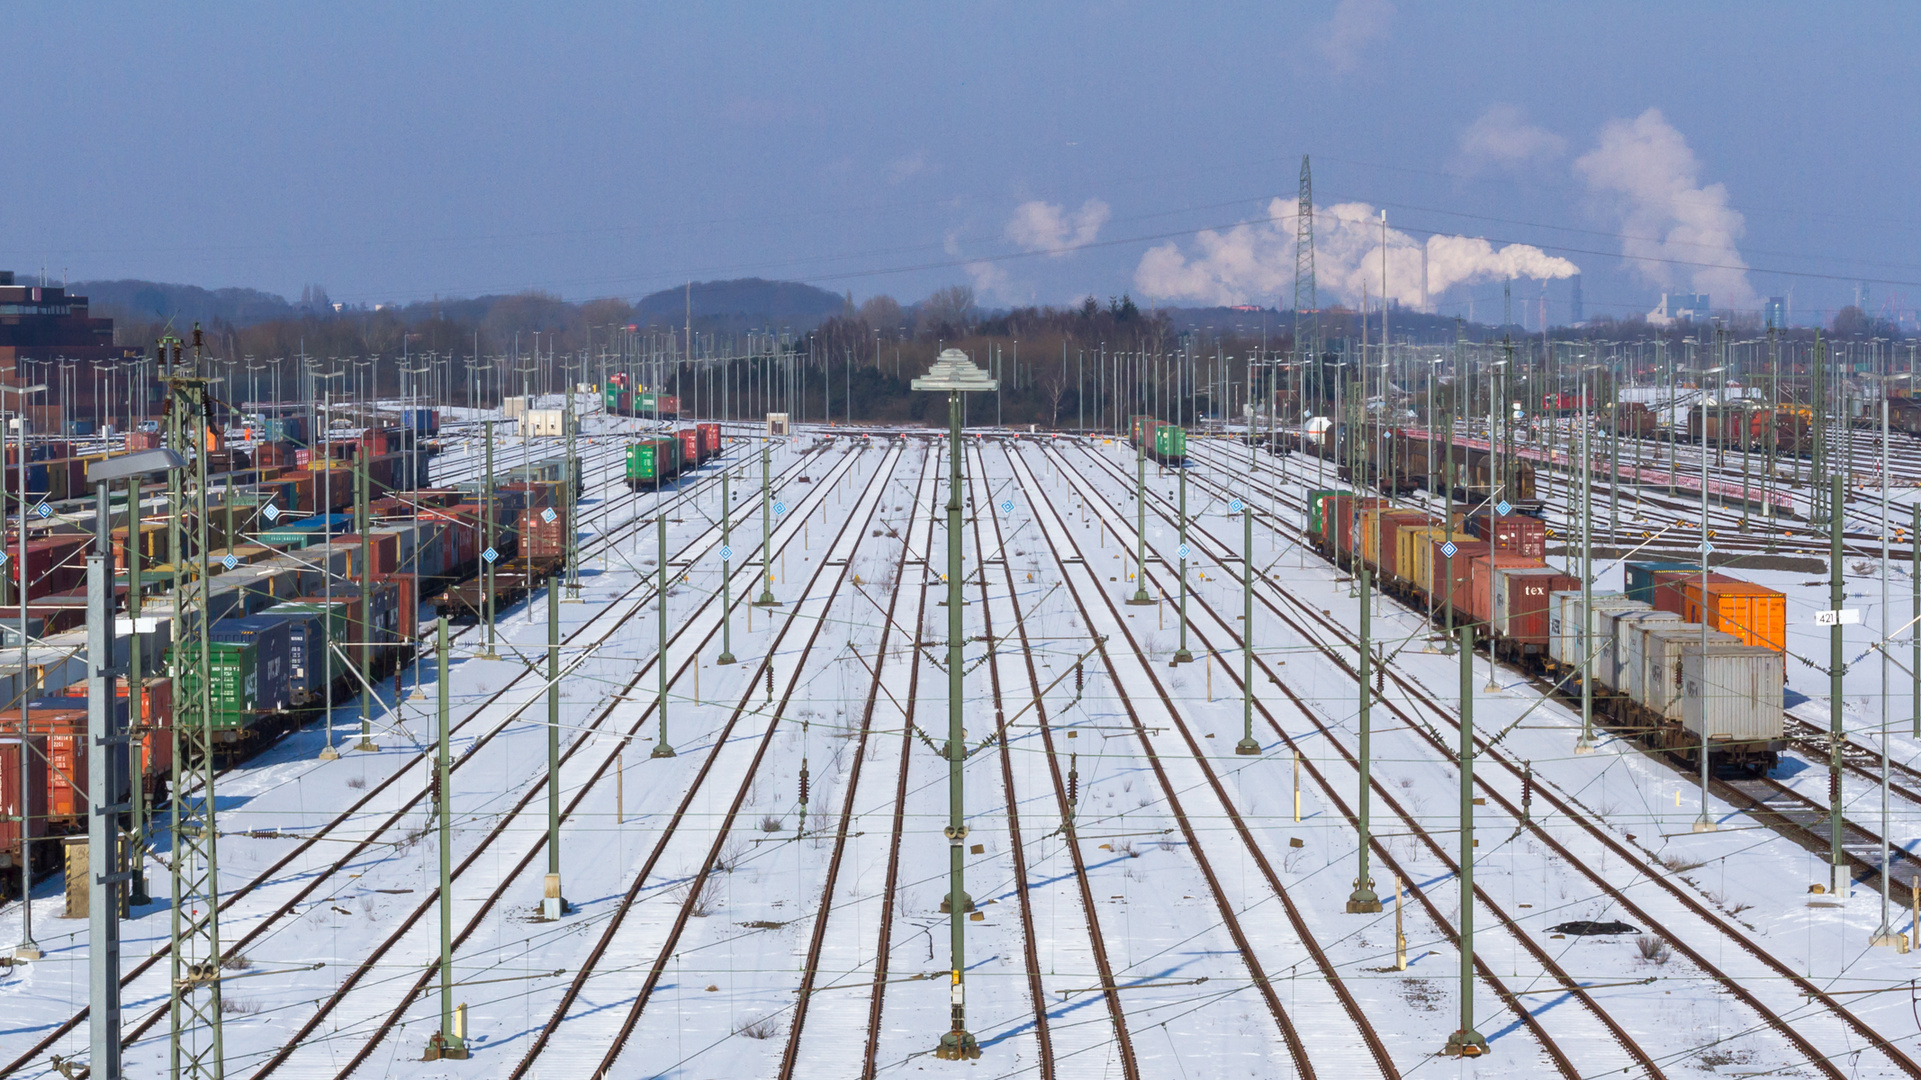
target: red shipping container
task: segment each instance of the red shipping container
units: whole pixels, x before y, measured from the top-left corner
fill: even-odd
[[[546,519],[546,510],[526,510],[521,512],[516,523],[516,530],[519,535],[520,552],[522,556],[534,559],[560,557],[565,555],[566,532],[562,513],[555,511],[551,522]]]
[[[1492,539],[1498,549],[1513,552],[1529,558],[1545,558],[1545,522],[1541,519],[1521,514],[1496,515],[1483,512],[1470,516],[1467,527],[1476,535],[1484,539]]]
[[[1442,550],[1449,541],[1442,537],[1432,537],[1429,542],[1432,548],[1429,554],[1433,577],[1436,583],[1432,599],[1437,611],[1450,604],[1457,610],[1456,624],[1468,617],[1464,601],[1469,590],[1473,559],[1487,556],[1490,549],[1486,541],[1453,540],[1455,552],[1451,559]]]
[[[312,460],[312,452],[309,448],[303,447],[299,447],[295,449],[294,460],[296,465],[303,468],[309,465]]]
[[[1543,565],[1529,567],[1511,566],[1498,569],[1495,584],[1495,609],[1494,630],[1508,652],[1524,655],[1545,653],[1548,643],[1549,597],[1555,591],[1579,590],[1579,579]],[[1502,555],[1503,560],[1514,556]]]
[[[21,817],[27,818],[26,837],[31,839],[45,836],[47,831],[45,769],[27,767],[27,784],[23,798],[21,757],[24,740],[16,734],[0,737],[0,866],[16,868],[23,864]],[[29,764],[45,761],[46,737],[30,734],[24,741]]]
[[[675,432],[675,436],[681,443],[682,460],[690,467],[700,459],[700,440],[698,428],[687,428]]]
[[[368,537],[367,554],[373,576],[380,577],[396,573],[398,568],[398,535],[393,533],[370,533]],[[351,548],[355,562],[360,561],[361,534],[349,533],[335,537],[333,542]]]
[[[1456,590],[1455,605],[1457,610],[1466,611],[1474,620],[1484,625],[1478,632],[1484,634],[1490,632],[1493,624],[1493,568],[1536,568],[1544,565],[1540,560],[1526,557],[1512,552],[1496,550],[1490,553],[1483,553],[1469,560],[1469,580]]]
[[[380,579],[381,586],[392,588],[394,594],[395,624],[401,638],[411,640],[419,635],[418,608],[418,592],[416,578],[409,573]]]
[[[154,790],[156,780],[164,782],[170,777],[172,765],[172,729],[173,717],[172,680],[166,677],[144,678],[139,715],[129,714],[128,723],[141,733],[143,775],[148,779],[148,790]],[[87,692],[86,684],[68,686],[66,696],[85,700]],[[129,685],[125,679],[116,680],[118,697],[123,700],[129,697]]]
[[[719,453],[721,449],[721,432],[719,423],[709,423],[697,424],[697,429],[700,433],[702,452],[700,456],[704,459]]]
[[[125,450],[132,451],[155,449],[159,447],[161,439],[159,432],[146,432],[134,431],[127,434],[125,438]]]
[[[43,772],[47,818],[57,831],[76,824],[84,826],[88,769],[87,710],[84,701],[72,708],[54,709],[38,705],[29,706],[28,725],[29,733],[45,738],[45,757],[32,761],[32,768]],[[19,731],[21,710],[15,708],[0,712],[0,730]]]
[[[82,583],[85,573],[84,559],[89,538],[82,534],[65,534],[60,536],[28,541],[25,552],[28,582],[25,595],[30,599],[71,591]],[[8,558],[8,571],[17,586],[20,580],[21,559]],[[17,549],[9,542],[8,549],[10,556]]]
[[[1355,527],[1357,512],[1365,508],[1388,506],[1388,501],[1379,497],[1343,495],[1333,497],[1328,501],[1334,504],[1334,512],[1327,522],[1333,526],[1331,537],[1334,542],[1334,549],[1343,556],[1350,554],[1356,546],[1357,535]]]

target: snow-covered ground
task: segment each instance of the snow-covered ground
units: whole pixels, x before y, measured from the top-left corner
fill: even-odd
[[[1188,664],[1168,665],[1180,645],[1176,475],[1150,466],[1144,578],[1137,582],[1133,451],[1119,440],[968,440],[964,697],[967,1018],[984,1056],[971,1067],[931,1059],[949,1018],[948,807],[944,440],[808,432],[770,445],[776,515],[763,581],[759,443],[743,425],[729,448],[732,558],[723,563],[718,464],[658,495],[620,485],[620,450],[647,422],[585,414],[581,440],[589,471],[580,601],[559,604],[559,872],[570,912],[547,922],[547,596],[502,613],[495,660],[475,628],[456,639],[451,674],[454,970],[474,1058],[420,1064],[439,1019],[438,831],[427,786],[438,686],[428,660],[375,708],[374,750],[316,760],[329,733],[309,727],[220,780],[222,938],[247,966],[228,971],[227,1074],[483,1076],[836,1076],[968,1068],[996,1076],[1330,1076],[1399,1075],[1892,1075],[1902,1071],[1876,1041],[1917,1053],[1908,986],[1916,956],[1867,945],[1881,912],[1873,890],[1811,897],[1823,860],[1710,797],[1718,832],[1697,833],[1699,782],[1617,739],[1577,755],[1578,714],[1541,697],[1522,673],[1474,661],[1476,946],[1473,1012],[1492,1053],[1469,1061],[1435,1057],[1459,1023],[1460,661],[1396,600],[1377,597],[1370,627],[1393,672],[1371,712],[1373,915],[1344,912],[1358,870],[1359,694],[1347,667],[1361,608],[1344,575],[1292,542],[1292,500],[1314,485],[1314,462],[1297,457],[1247,477],[1245,449],[1197,440],[1188,477]],[[0,975],[0,1062],[22,1055],[86,1004],[85,924],[63,920],[57,878],[35,892],[35,932],[48,957]],[[1870,746],[1885,704],[1896,759],[1916,762],[1904,671],[1884,702],[1876,656],[1847,674],[1850,730]],[[164,958],[126,985],[130,1074],[160,1074],[168,1059]],[[1789,594],[1791,653],[1825,659],[1827,591],[1807,572],[1743,572]],[[127,921],[126,967],[166,949],[166,867],[149,861],[157,899]],[[657,513],[667,517],[666,757],[651,756],[661,735]],[[1851,660],[1879,639],[1879,573],[1849,578],[1866,618],[1846,631]],[[473,476],[484,454],[477,428],[462,428],[435,463],[436,477]],[[1790,686],[1825,723],[1826,674],[1791,660]],[[56,1037],[22,1072],[44,1072],[47,1053],[85,1056],[85,1023]],[[1849,816],[1879,829],[1879,791],[1850,779]],[[1825,771],[1791,755],[1786,781],[1824,799]],[[1626,922],[1632,931],[1590,937],[1554,929],[1575,920]],[[1242,555],[1261,575],[1251,623],[1243,619]],[[1892,835],[1912,845],[1917,808],[1896,800]],[[357,742],[357,705],[335,713],[333,743]],[[1850,1021],[1804,987],[1849,993]],[[1908,620],[1906,575],[1896,574],[1893,628]],[[496,468],[511,468],[524,451],[513,438],[496,444]],[[1260,514],[1249,552],[1233,497]],[[1254,708],[1244,715],[1239,676],[1251,660]],[[1247,714],[1260,754],[1235,754]],[[0,946],[18,931],[0,909]]]

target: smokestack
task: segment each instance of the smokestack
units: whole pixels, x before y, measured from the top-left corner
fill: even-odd
[[[1570,318],[1572,323],[1577,324],[1584,322],[1584,302],[1581,277],[1578,273],[1571,278],[1570,307]]]

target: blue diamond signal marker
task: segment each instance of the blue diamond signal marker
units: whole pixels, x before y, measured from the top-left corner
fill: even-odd
[[[52,511],[48,503],[42,502],[36,508],[37,515],[44,519],[51,516]]]
[[[552,508],[545,508],[542,512],[542,518],[544,522],[551,524],[556,520],[556,516]]]
[[[498,554],[494,548],[490,546],[482,554],[482,558],[490,564],[497,560]]]
[[[280,512],[277,507],[270,503],[264,506],[262,512],[270,522],[275,521],[280,516]]]
[[[0,565],[4,565],[7,560],[8,556],[5,551],[0,551]]]
[[[1511,513],[1512,507],[1509,502],[1504,500],[1497,505],[1496,510],[1499,515],[1505,516]]]
[[[725,545],[720,549],[719,555],[723,562],[730,561],[733,553],[731,546]]]
[[[1702,546],[1704,553],[1712,553],[1714,549],[1713,545],[1710,543],[1704,543]]]
[[[1009,500],[1003,500],[1000,506],[1004,514],[1011,514],[1011,513],[1015,505]]]
[[[777,500],[773,505],[773,512],[777,515],[784,515],[786,508],[784,501]]]
[[[1178,558],[1182,560],[1188,559],[1190,555],[1190,549],[1188,545],[1182,543],[1177,551]]]
[[[239,563],[238,559],[233,554],[229,554],[222,560],[224,567],[228,570],[233,570]]]
[[[1244,504],[1241,499],[1236,498],[1231,501],[1229,505],[1230,512],[1235,513],[1241,513],[1245,508]]]
[[[1452,558],[1459,550],[1453,542],[1449,541],[1442,546],[1441,550],[1445,557]]]

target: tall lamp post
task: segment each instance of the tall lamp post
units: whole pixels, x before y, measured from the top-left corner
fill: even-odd
[[[123,756],[103,748],[124,746],[130,737],[118,714],[114,657],[114,598],[110,485],[155,473],[182,469],[185,460],[174,450],[163,448],[127,454],[91,464],[86,475],[96,494],[95,550],[86,558],[88,650],[86,669],[88,698],[88,805],[88,866],[90,1075],[101,1080],[122,1080],[120,1036],[120,890],[129,877],[121,868],[115,776]],[[130,701],[139,701],[140,687],[129,687]],[[137,528],[130,528],[129,544],[137,543]],[[135,774],[130,783],[141,783]]]
[[[966,1030],[964,987],[964,917],[973,906],[964,892],[964,843],[968,830],[963,820],[963,766],[965,755],[963,729],[962,589],[961,524],[963,471],[962,460],[963,394],[967,392],[995,392],[999,382],[977,366],[960,349],[944,349],[926,375],[911,382],[913,391],[947,392],[949,399],[951,473],[947,513],[948,659],[948,737],[945,750],[949,763],[949,823],[944,831],[950,850],[950,890],[945,906],[950,916],[951,977],[951,1030],[943,1035],[935,1053],[942,1060],[978,1059],[982,1053],[974,1036]]]

